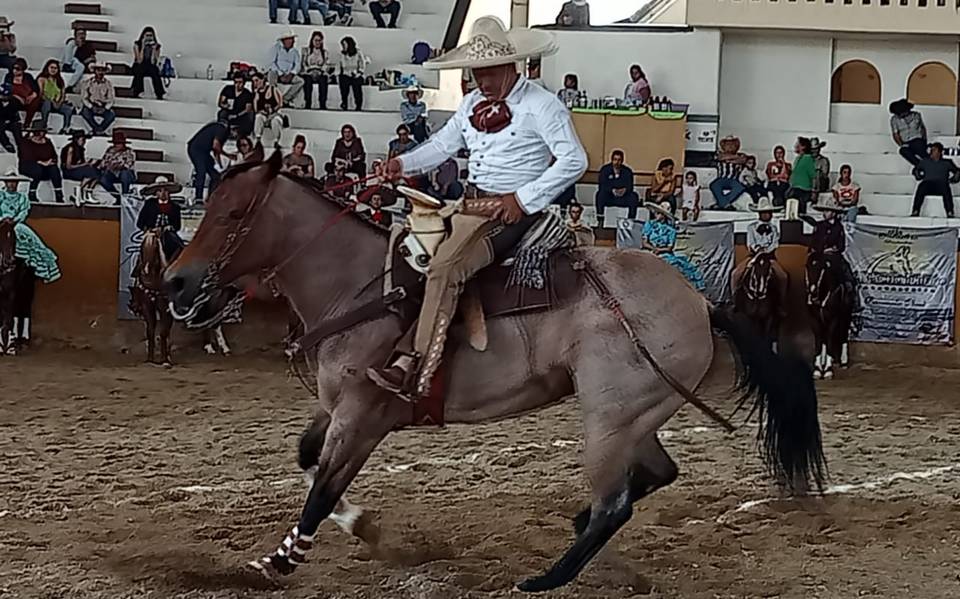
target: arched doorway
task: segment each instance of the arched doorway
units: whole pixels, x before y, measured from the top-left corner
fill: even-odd
[[[831,87],[831,103],[881,104],[881,80],[879,72],[870,62],[857,59],[848,61],[837,67],[832,76]]]
[[[952,69],[943,63],[937,62],[927,62],[916,67],[909,77],[907,84],[907,97],[912,103],[920,105],[957,106],[957,78]]]

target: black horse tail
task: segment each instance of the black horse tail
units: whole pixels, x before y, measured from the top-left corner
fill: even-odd
[[[741,395],[737,410],[753,399],[748,419],[756,412],[760,421],[757,442],[762,458],[769,472],[780,486],[787,488],[792,494],[806,494],[813,487],[822,492],[827,475],[827,464],[823,452],[816,390],[811,369],[800,356],[788,352],[774,353],[768,340],[754,331],[752,324],[742,316],[727,313],[716,308],[710,308],[710,319],[712,327],[730,338],[737,364],[737,390]]]

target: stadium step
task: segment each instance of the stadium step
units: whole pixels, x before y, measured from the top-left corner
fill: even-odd
[[[108,65],[108,74],[113,75],[132,76],[132,69],[129,64],[121,63],[110,62]]]
[[[157,178],[161,176],[165,177],[169,180],[175,180],[176,178],[174,174],[170,172],[137,172],[137,183],[143,185],[148,185],[153,183]]]
[[[154,150],[136,149],[134,150],[137,162],[164,162],[164,152],[160,150]]]
[[[110,23],[107,21],[79,19],[72,21],[71,29],[84,29],[88,31],[106,32],[110,30]]]
[[[154,139],[154,131],[150,129],[137,128],[133,127],[115,127],[113,132],[123,132],[128,139],[145,140],[149,141]]]
[[[94,49],[98,52],[118,52],[118,43],[115,41],[91,40],[89,42]]]
[[[130,106],[115,106],[114,109],[117,118],[136,119],[143,119],[144,115],[143,108]]]
[[[102,15],[102,8],[100,4],[96,3],[82,3],[76,2],[74,3],[66,3],[64,6],[64,13],[69,14],[96,15]]]

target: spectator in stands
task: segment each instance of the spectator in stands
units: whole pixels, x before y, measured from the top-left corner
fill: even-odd
[[[634,175],[632,169],[624,164],[625,160],[624,152],[618,149],[613,151],[611,155],[611,162],[601,167],[598,179],[598,190],[595,197],[596,208],[600,227],[604,227],[604,219],[605,209],[610,206],[628,208],[628,218],[635,219],[640,202],[638,194],[634,190]]]
[[[826,193],[830,191],[830,180],[831,166],[829,158],[822,154],[822,149],[828,144],[824,141],[823,143],[817,136],[811,139],[811,154],[814,160],[816,174],[814,179],[813,194],[813,199],[817,199],[821,193]]]
[[[308,0],[288,0],[290,10],[288,20],[289,24],[301,24],[308,25],[312,24],[309,12],[309,4]],[[302,21],[298,19],[298,13],[302,13]]]
[[[309,46],[303,49],[302,58],[302,69],[301,76],[304,81],[304,96],[306,109],[312,109],[313,88],[315,84],[318,91],[318,109],[327,111],[327,105],[329,82],[329,77],[335,68],[329,61],[329,56],[324,46],[324,34],[320,31],[314,31],[310,38]]]
[[[693,171],[688,171],[685,176],[684,182],[682,188],[681,201],[681,213],[683,221],[698,221],[701,209],[700,186],[698,179],[697,173]]]
[[[237,158],[236,162],[244,162],[250,159],[255,153],[255,148],[253,143],[249,137],[243,136],[238,138],[236,142],[237,152]]]
[[[561,9],[556,18],[556,24],[563,27],[588,27],[590,24],[590,8],[587,0],[569,0],[562,5]]]
[[[12,95],[19,110],[25,112],[24,127],[29,129],[34,117],[41,107],[41,99],[39,87],[34,77],[27,72],[28,68],[27,62],[22,58],[16,58],[10,71],[4,79],[4,83],[10,86]]]
[[[568,207],[568,217],[565,223],[567,229],[574,235],[577,246],[591,246],[595,244],[595,234],[591,227],[582,220],[583,210],[583,206],[575,202]]]
[[[115,100],[115,93],[113,85],[105,76],[107,66],[102,63],[94,63],[90,66],[93,71],[93,76],[84,83],[81,95],[83,105],[81,116],[91,128],[93,135],[104,135],[116,118],[113,108]]]
[[[577,74],[567,73],[564,78],[564,87],[556,93],[563,104],[569,108],[573,108],[580,96],[579,81]]]
[[[890,121],[891,130],[893,138],[899,147],[899,154],[915,168],[923,159],[928,158],[927,131],[920,112],[913,110],[914,104],[903,98],[890,104],[889,109],[892,115]]]
[[[747,193],[752,197],[755,202],[766,195],[766,190],[763,182],[757,170],[757,161],[755,156],[746,156],[744,166],[739,176],[739,181],[744,187]]]
[[[105,152],[99,164],[102,171],[101,186],[115,197],[115,204],[119,205],[121,196],[116,189],[116,183],[121,183],[121,191],[123,195],[128,195],[137,179],[135,168],[136,157],[134,151],[128,147],[126,136],[122,131],[114,131],[112,137],[112,144]]]
[[[378,28],[396,28],[398,19],[401,11],[401,6],[399,0],[370,0],[370,10]],[[385,23],[382,15],[387,14],[391,17],[389,23]]]
[[[794,162],[790,178],[790,187],[787,193],[787,199],[795,199],[799,202],[798,209],[799,214],[806,214],[807,205],[813,198],[812,192],[816,175],[816,167],[812,152],[811,139],[803,137],[798,137],[794,149],[797,155]]]
[[[306,138],[302,135],[296,135],[291,152],[283,158],[283,171],[298,177],[313,178],[315,175],[315,165],[314,160],[310,155],[305,153],[305,149],[307,144]]]
[[[309,9],[317,10],[325,20],[328,12],[328,6],[326,0],[268,0],[268,15],[271,23],[278,23],[278,8],[288,8],[290,11],[288,18],[289,24],[299,24],[297,17],[297,12],[302,12],[304,19],[303,24],[310,25],[311,21],[309,15]]]
[[[676,196],[678,189],[677,177],[674,173],[675,163],[671,158],[660,159],[656,170],[653,174],[651,184],[647,192],[647,201],[660,205],[663,202],[669,202],[674,212],[677,210],[677,201]]]
[[[62,126],[59,133],[64,135],[68,132],[75,110],[72,104],[66,100],[66,84],[60,73],[60,63],[55,59],[49,59],[44,66],[43,70],[37,81],[41,98],[41,124],[43,128],[48,128],[49,113],[53,112],[61,115],[63,119]]]
[[[347,173],[354,173],[357,177],[362,178],[366,176],[366,155],[362,139],[357,136],[356,128],[349,124],[345,124],[341,130],[341,137],[337,139],[332,154],[331,161],[336,165],[338,159],[342,160],[345,164]]]
[[[746,160],[746,155],[740,152],[741,142],[739,138],[731,135],[720,140],[717,155],[717,177],[711,182],[709,187],[718,207],[722,209],[734,209],[730,206],[742,195],[745,189],[740,180],[740,173]]]
[[[240,71],[236,71],[233,75],[233,84],[225,86],[219,94],[217,120],[225,122],[231,127],[237,129],[238,135],[246,136],[253,132],[254,123],[253,95],[246,87],[246,80],[244,74]]]
[[[919,182],[915,194],[911,216],[919,217],[926,196],[941,196],[945,213],[948,218],[954,218],[955,214],[951,183],[960,182],[960,170],[953,161],[943,156],[944,148],[941,143],[937,142],[930,145],[929,157],[922,159],[916,167],[915,174]]]
[[[103,175],[97,167],[95,161],[86,159],[85,145],[89,135],[82,130],[77,129],[70,131],[71,141],[62,148],[60,155],[60,164],[63,179],[81,182],[78,198],[82,201],[87,199]]]
[[[340,26],[349,26],[353,24],[352,9],[353,11],[354,0],[330,0],[329,7],[332,18],[334,13],[338,16]],[[331,24],[337,19],[328,19],[327,25]]]
[[[542,65],[542,61],[540,57],[529,58],[527,62],[527,79],[544,89],[548,89],[546,83],[541,79]]]
[[[419,86],[411,85],[404,90],[404,94],[405,100],[401,102],[400,111],[402,121],[409,129],[417,143],[423,143],[429,136],[427,119],[428,115],[428,110],[426,104],[422,101],[423,91]]]
[[[134,60],[131,68],[133,73],[132,90],[134,98],[140,98],[144,90],[144,77],[150,77],[156,99],[162,100],[165,92],[164,85],[160,73],[160,61],[161,45],[152,26],[147,26],[142,31],[139,38],[133,43],[133,50]]]
[[[47,129],[39,124],[35,124],[27,127],[28,136],[24,137],[19,147],[18,156],[18,167],[21,174],[30,178],[29,197],[31,202],[37,202],[37,190],[41,181],[50,181],[54,189],[56,203],[64,202],[62,187],[62,175],[57,163],[57,153],[52,143],[47,136]]]
[[[267,70],[268,80],[271,86],[285,85],[286,89],[283,93],[284,105],[293,106],[303,89],[304,81],[300,76],[301,68],[301,57],[299,51],[295,46],[297,36],[291,29],[278,38],[273,48]]]
[[[90,64],[96,63],[96,51],[91,43],[87,43],[87,31],[83,28],[75,28],[72,37],[67,40],[61,58],[61,71],[68,75],[65,79],[68,88],[74,88],[82,79]]]
[[[642,68],[635,64],[630,67],[630,74],[631,82],[626,85],[624,93],[624,100],[629,104],[638,106],[642,106],[647,104],[652,94],[651,86]]]
[[[19,117],[19,104],[13,97],[11,93],[11,85],[4,83],[0,85],[0,145],[7,153],[15,153],[15,145],[19,143],[21,138],[21,129]]]
[[[411,138],[411,131],[407,125],[401,124],[396,128],[397,138],[389,142],[388,153],[388,159],[392,159],[405,153],[418,145],[416,141]]]
[[[187,143],[187,154],[193,166],[194,174],[194,202],[202,201],[207,178],[210,178],[210,194],[212,194],[219,182],[219,173],[215,167],[218,157],[224,153],[224,145],[229,137],[229,127],[224,121],[215,121],[207,124],[200,128]]]
[[[464,189],[462,184],[459,180],[459,166],[454,159],[449,158],[429,174],[429,186],[426,192],[437,199],[451,201],[460,199],[464,194]]]
[[[855,222],[858,214],[858,207],[861,189],[859,185],[852,180],[852,167],[847,164],[841,166],[837,183],[833,186],[832,191],[834,198],[839,205],[847,210],[843,219],[848,222]]]
[[[12,70],[16,57],[17,45],[16,35],[11,30],[15,22],[10,20],[5,16],[0,16],[0,72]]]
[[[254,133],[256,143],[260,144],[265,148],[272,148],[281,142],[284,119],[280,111],[283,106],[283,98],[277,89],[266,81],[264,74],[258,72],[253,74],[253,104],[255,112]],[[269,136],[265,138],[265,134],[269,132]]]
[[[339,64],[339,83],[341,98],[341,110],[347,111],[348,107],[348,95],[352,91],[357,111],[361,111],[363,102],[363,84],[366,65],[366,58],[359,50],[355,40],[348,36],[341,39],[341,52]]]
[[[324,189],[336,198],[345,199],[349,198],[352,188],[349,184],[354,180],[347,176],[347,164],[345,160],[335,160],[325,165]]]
[[[767,191],[773,195],[774,205],[780,207],[784,205],[787,191],[789,188],[789,181],[792,170],[790,163],[785,160],[785,148],[779,144],[773,151],[773,160],[767,163],[766,167],[767,185]]]

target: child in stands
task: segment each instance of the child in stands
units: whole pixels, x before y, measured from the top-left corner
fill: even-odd
[[[682,204],[681,208],[683,221],[698,221],[701,209],[700,194],[700,186],[696,172],[690,171],[686,173],[684,183],[682,189]]]

